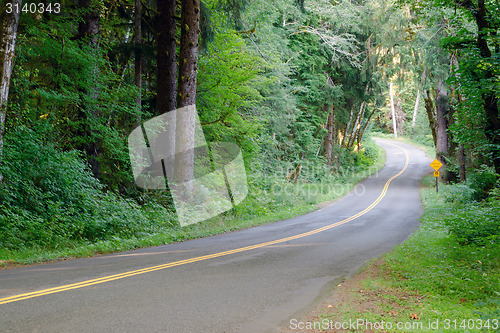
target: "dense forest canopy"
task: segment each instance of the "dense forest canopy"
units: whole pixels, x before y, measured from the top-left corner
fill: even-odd
[[[54,247],[63,239],[92,241],[112,237],[139,237],[143,233],[153,233],[165,226],[175,226],[176,220],[170,192],[140,189],[134,182],[127,141],[132,130],[146,121],[178,108],[195,104],[207,142],[218,141],[236,143],[241,149],[246,166],[250,192],[245,204],[227,213],[236,215],[251,209],[265,211],[284,198],[271,196],[268,191],[276,184],[326,182],[369,166],[377,151],[367,138],[370,132],[392,132],[395,125],[398,134],[412,135],[414,139],[435,144],[438,159],[447,167],[441,179],[446,182],[465,181],[467,172],[481,170],[485,184],[480,196],[486,196],[500,170],[500,122],[498,109],[500,64],[500,7],[496,1],[410,0],[406,1],[254,0],[41,0],[37,1],[3,0],[0,6],[0,56],[2,67],[0,101],[0,244],[10,249],[39,243]],[[189,119],[183,126],[188,147],[193,122]],[[183,161],[183,177],[189,177],[189,159]]]

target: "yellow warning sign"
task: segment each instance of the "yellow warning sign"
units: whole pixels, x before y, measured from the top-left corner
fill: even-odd
[[[434,171],[434,177],[439,177],[440,176],[440,172],[438,171]]]
[[[430,165],[433,169],[437,171],[438,169],[442,167],[442,163],[439,160],[435,159]]]

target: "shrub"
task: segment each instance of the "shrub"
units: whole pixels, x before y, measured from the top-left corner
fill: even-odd
[[[469,245],[473,244],[479,246],[483,246],[487,244],[496,243],[500,242],[500,219],[498,218],[500,215],[500,205],[475,205],[469,205],[466,207],[460,209],[456,209],[449,213],[444,220],[450,231],[457,239],[460,245]]]
[[[475,193],[477,192],[468,185],[464,184],[456,184],[449,187],[448,191],[444,192],[443,196],[444,196],[446,202],[451,203],[465,204],[470,203],[475,200]]]
[[[5,178],[0,187],[0,247],[15,249],[24,247],[39,246],[46,248],[53,248],[80,240],[88,241],[105,240],[118,236],[127,238],[140,236],[145,233],[151,233],[162,226],[160,219],[154,228],[150,221],[148,209],[143,209],[134,201],[103,191],[103,186],[91,174],[87,166],[83,161],[78,151],[61,151],[53,144],[45,142],[43,128],[31,128],[22,125],[11,132],[6,138],[2,171]],[[171,214],[164,209],[164,219],[169,219]],[[155,205],[154,209],[162,209]]]
[[[487,198],[490,190],[494,188],[497,180],[497,176],[492,168],[483,165],[470,174],[468,178],[467,183],[475,192],[474,196],[475,200],[479,201]]]

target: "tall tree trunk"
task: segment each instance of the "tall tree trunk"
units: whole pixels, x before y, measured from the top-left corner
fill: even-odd
[[[78,35],[80,39],[89,38],[89,42],[92,47],[97,47],[100,30],[100,14],[97,8],[92,8],[92,6],[96,4],[91,0],[78,0],[78,7],[86,12],[83,14],[83,20],[79,24],[78,31]]]
[[[377,109],[376,107],[375,107],[370,114],[364,125],[360,131],[358,131],[358,149],[359,151],[359,146],[361,141],[368,126],[374,114]]]
[[[417,117],[418,110],[420,97],[420,90],[417,91],[417,96],[415,104],[413,116],[412,123],[411,137],[413,137],[414,133],[415,126]]]
[[[430,126],[434,144],[435,147],[437,147],[436,127],[436,123],[435,106],[433,100],[432,102],[431,92],[429,91],[424,91],[424,96],[425,106],[429,122],[429,126]]]
[[[343,136],[341,144],[342,147],[346,147],[346,144],[348,139],[348,135],[350,131],[351,127],[351,125],[354,113],[354,105],[351,107],[349,119],[347,124],[346,125],[344,136]]]
[[[448,109],[448,100],[447,92],[444,87],[442,82],[440,80],[438,83],[436,94],[437,92],[436,101],[436,140],[437,138],[436,147],[436,157],[443,165],[443,170],[446,170],[447,161],[448,153],[448,121],[447,117]]]
[[[179,108],[195,104],[196,100],[197,76],[197,69],[198,43],[200,30],[199,26],[200,14],[200,0],[183,0],[182,5],[181,41],[180,49],[178,91],[177,102]]]
[[[183,154],[176,156],[175,163],[175,177],[177,181],[185,182],[194,178],[194,148],[196,111],[195,106],[196,100],[197,78],[197,62],[198,50],[200,10],[200,0],[183,0],[182,5],[181,41],[180,50],[179,69],[178,92],[177,107],[181,110],[177,113],[176,126],[176,152],[183,152]],[[189,189],[186,189],[185,198],[188,199],[191,195]]]
[[[466,169],[465,162],[466,164],[465,152],[463,143],[459,142],[458,145],[458,150],[457,154],[458,154],[457,158],[459,166],[459,173],[460,181],[463,182],[466,180]],[[455,77],[459,76],[458,72],[459,66],[457,51],[451,53],[451,66],[455,71]],[[465,97],[455,91],[455,93],[453,93],[457,95],[457,100],[461,103],[465,101]]]
[[[159,11],[157,29],[158,34],[157,47],[157,81],[156,114],[161,115],[176,109],[177,89],[177,46],[176,42],[177,30],[175,17],[177,0],[157,0],[157,7]],[[164,144],[168,145],[167,151],[175,152],[176,140],[176,131],[166,132],[167,138]],[[167,178],[172,178],[174,175],[175,168],[170,166],[165,169]],[[170,117],[173,122],[176,123],[176,115],[174,112]],[[175,159],[167,162],[171,164]]]
[[[397,139],[397,125],[395,113],[393,96],[392,81],[390,84],[390,98],[391,108],[391,112],[393,123],[393,130],[395,138]]]
[[[328,105],[327,108],[328,112],[327,125],[327,132],[328,130],[327,136],[325,142],[325,153],[327,161],[327,165],[331,167],[332,161],[332,150],[333,146],[334,130],[335,130],[334,125],[335,121],[334,116],[334,112],[333,105]]]
[[[0,4],[0,85],[0,165],[2,163],[5,121],[6,116],[10,82],[12,71],[17,31],[20,13],[16,10],[12,10],[12,13],[7,13],[6,1]],[[14,6],[10,8],[21,8],[22,2],[21,0],[15,0],[10,3]],[[0,182],[3,182],[3,176],[0,170]]]
[[[98,111],[99,83],[98,85],[100,73],[97,62],[93,62],[89,75],[90,83],[88,84],[90,88],[83,91],[88,100],[84,104],[79,113],[79,117],[83,124],[78,134],[79,138],[89,138],[78,147],[85,152],[94,177],[98,178],[100,166],[99,157],[101,153],[98,141],[99,134],[95,128],[97,122],[99,117]],[[78,32],[78,37],[87,42],[90,47],[93,57],[97,58],[99,55],[99,50],[100,18],[100,12],[93,0],[78,0],[78,7],[84,11],[83,20],[79,23]]]
[[[360,125],[363,117],[366,105],[365,102],[361,102],[360,108],[357,115],[356,116],[356,120],[353,127],[351,135],[349,139],[348,146],[348,148],[351,148],[357,138],[357,134],[360,129]]]
[[[142,5],[141,0],[135,0],[134,22],[135,30],[134,40],[135,48],[135,65],[134,82],[138,90],[138,95],[136,99],[137,117],[137,125],[140,125],[141,121],[141,113],[142,95],[142,80],[143,62],[141,49],[142,43]]]
[[[176,109],[177,89],[176,39],[176,27],[175,16],[176,0],[158,0],[158,9],[159,13],[158,20],[157,64],[158,73],[157,78],[157,99],[156,104],[157,114],[159,115]]]
[[[483,105],[486,112],[487,120],[485,131],[485,135],[487,139],[491,144],[492,156],[492,160],[496,173],[500,175],[500,126],[499,109],[498,105],[499,101],[497,96],[495,92],[489,92],[484,94],[483,95]],[[493,79],[493,75],[488,75],[488,79]]]
[[[492,158],[494,167],[497,174],[500,174],[500,129],[499,100],[496,92],[491,90],[482,95],[484,110],[485,108],[487,119],[487,125],[485,129],[485,134],[492,147]],[[478,34],[478,43],[483,57],[487,58],[491,57],[491,52],[485,39],[484,38],[483,34],[487,28],[491,29],[487,16],[490,15],[486,10],[484,0],[479,0],[478,3],[479,10],[477,16],[478,27],[482,33]],[[495,80],[496,76],[494,73],[492,68],[487,68],[486,80]]]

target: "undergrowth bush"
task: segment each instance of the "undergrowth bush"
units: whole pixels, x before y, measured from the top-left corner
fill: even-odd
[[[491,168],[483,166],[471,173],[467,181],[463,184],[443,185],[442,195],[446,203],[449,204],[450,209],[446,213],[443,220],[449,231],[457,240],[460,245],[465,245],[484,246],[488,244],[500,242],[500,182],[497,181],[497,176]]]
[[[492,168],[484,165],[470,173],[468,176],[467,184],[475,191],[474,199],[479,201],[487,198],[489,194],[490,190],[494,189],[497,181],[497,176]]]
[[[450,232],[457,238],[459,245],[469,245],[473,244],[479,246],[483,246],[492,243],[496,243],[500,242],[500,205],[488,205],[470,204],[465,207],[449,212],[444,220],[448,227]]]
[[[448,186],[447,191],[443,192],[443,196],[446,202],[451,203],[464,204],[468,204],[473,202],[475,197],[475,190],[468,185],[462,184],[456,184],[449,187]]]
[[[91,241],[110,239],[117,236],[126,238],[152,232],[161,226],[161,223],[151,224],[147,209],[140,207],[135,201],[123,198],[118,195],[104,191],[103,186],[91,174],[78,151],[61,151],[53,144],[44,139],[46,129],[42,126],[35,128],[21,126],[10,132],[6,138],[4,150],[4,160],[1,167],[4,180],[0,186],[0,247],[15,249],[39,246],[46,248],[53,248],[84,240]],[[164,219],[168,220],[169,213],[163,208]],[[162,207],[158,206],[153,209],[162,211]]]

